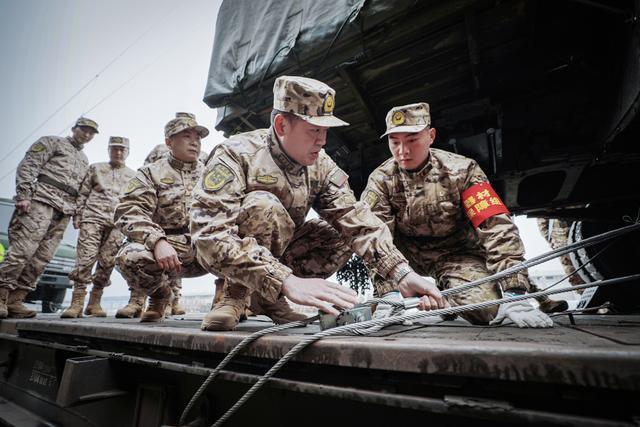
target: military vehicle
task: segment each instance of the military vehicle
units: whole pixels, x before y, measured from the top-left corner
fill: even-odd
[[[228,134],[268,126],[273,80],[282,73],[320,78],[337,89],[336,114],[353,125],[331,131],[326,151],[349,173],[351,186],[360,193],[370,171],[388,157],[386,143],[378,140],[388,107],[422,100],[431,103],[439,147],[470,156],[479,161],[513,212],[579,220],[582,225],[576,240],[636,219],[640,197],[634,176],[640,162],[639,133],[640,56],[639,1],[586,0],[532,1],[410,0],[274,1],[226,0],[220,8],[205,102],[219,110],[217,128]],[[596,306],[590,311],[555,316],[556,328],[544,330],[471,326],[460,320],[431,319],[408,326],[395,325],[370,336],[337,336],[318,341],[294,357],[224,424],[231,426],[333,425],[346,423],[371,426],[413,424],[489,426],[523,424],[544,425],[637,426],[640,419],[640,322],[638,315],[596,315]],[[178,316],[159,324],[141,324],[135,319],[61,319],[46,315],[30,320],[0,321],[0,397],[0,417],[6,425],[139,426],[179,425],[180,416],[192,396],[225,355],[250,334],[272,325],[263,318],[251,318],[231,333],[200,332],[201,315]],[[319,330],[315,324],[263,336],[239,353],[199,397],[181,425],[211,425],[294,346]],[[637,233],[608,247],[609,259],[598,268],[613,277],[637,271]],[[638,306],[634,287],[625,290],[629,313]]]
[[[77,233],[70,224],[52,260],[48,263],[33,292],[29,293],[25,299],[28,302],[32,302],[41,301],[43,313],[54,313],[61,308],[67,289],[72,287],[68,277],[75,264]],[[9,246],[7,232],[10,220],[14,210],[14,202],[10,199],[0,198],[0,243],[3,249],[3,254]]]

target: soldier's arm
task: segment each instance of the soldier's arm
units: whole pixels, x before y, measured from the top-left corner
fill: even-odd
[[[94,165],[90,165],[90,166],[81,184],[78,195],[76,199],[76,208],[74,218],[74,225],[77,229],[79,223],[80,223],[85,206],[88,198],[91,192],[93,186],[96,170]]]
[[[148,250],[153,251],[158,240],[166,237],[164,230],[152,220],[158,202],[156,189],[144,168],[137,172],[136,176],[126,184],[121,196],[114,215],[115,225],[132,241],[145,245]]]
[[[480,223],[474,226],[480,243],[486,251],[486,265],[488,270],[493,273],[497,273],[520,263],[524,260],[524,246],[520,238],[518,229],[508,212],[503,204],[501,208],[504,212],[489,216]],[[477,194],[476,190],[480,184],[489,183],[488,179],[477,163],[473,161],[468,170],[468,175],[463,188],[463,194]],[[520,289],[527,290],[529,286],[528,276],[526,272],[522,272],[501,280],[502,289]],[[462,201],[464,209],[465,198],[463,195]]]
[[[395,233],[395,215],[392,209],[390,201],[390,196],[386,187],[385,179],[388,179],[386,175],[380,171],[374,171],[369,177],[367,185],[363,192],[362,192],[360,200],[368,205],[371,210],[389,229],[392,235]]]
[[[258,244],[253,237],[241,238],[238,234],[237,218],[239,214],[246,187],[246,178],[240,161],[223,146],[218,146],[215,150],[194,190],[190,212],[190,228],[196,249],[198,261],[207,271],[256,291],[270,301],[276,301],[281,292],[284,280],[291,274],[291,270],[276,259],[268,249]]]
[[[42,137],[31,146],[18,166],[16,174],[16,202],[31,200],[34,191],[38,176],[42,168],[49,160],[53,156],[55,148],[55,142],[46,137]]]

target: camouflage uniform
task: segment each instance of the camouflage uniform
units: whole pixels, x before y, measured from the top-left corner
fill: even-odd
[[[12,291],[8,298],[9,317],[33,317],[36,312],[22,312],[26,309],[21,303],[27,293],[35,289],[38,278],[53,257],[71,217],[76,212],[76,199],[80,185],[88,169],[88,159],[82,151],[83,145],[78,143],[71,137],[44,136],[32,145],[18,166],[16,176],[16,201],[31,200],[31,207],[29,213],[20,213],[15,209],[10,223],[8,233],[10,245],[4,261],[0,266],[0,289]],[[79,118],[74,127],[86,126],[98,130],[98,123],[86,118]],[[0,301],[5,299],[0,294]]]
[[[570,226],[566,221],[558,219],[538,218],[537,221],[539,229],[542,235],[549,244],[553,250],[565,247],[567,244]],[[584,282],[578,273],[574,274],[575,268],[568,254],[558,257],[566,274],[569,275],[569,281],[573,286],[583,284]],[[579,293],[583,293],[580,289]]]
[[[193,189],[200,176],[203,166],[200,161],[190,162],[183,162],[169,155],[139,169],[136,175],[126,187],[115,212],[116,225],[129,239],[117,255],[116,260],[118,269],[125,278],[132,292],[140,292],[152,297],[152,303],[157,302],[155,308],[162,307],[163,312],[172,296],[170,285],[171,280],[180,277],[195,277],[207,274],[195,260],[195,251],[191,244],[191,238],[188,228],[188,204]],[[179,274],[166,272],[157,265],[153,252],[157,241],[164,238],[177,251],[179,260],[182,264],[182,270]],[[189,128],[195,128],[202,137],[208,135],[208,129],[198,125],[193,118],[177,118],[170,121],[165,128],[165,134],[167,138]],[[143,315],[143,321],[152,321],[158,319],[146,319]]]
[[[524,260],[524,248],[516,226],[508,214],[500,214],[489,217],[476,229],[469,223],[461,194],[475,184],[488,182],[487,177],[474,160],[455,154],[431,148],[426,164],[419,170],[410,172],[400,167],[393,157],[386,161],[372,172],[360,199],[368,203],[374,213],[387,224],[394,236],[394,243],[409,260],[411,265],[419,274],[434,277],[440,288],[448,289],[479,279],[513,266]],[[430,117],[427,103],[393,108],[387,116],[387,129],[392,132],[398,127],[398,132],[418,132],[430,125]],[[450,299],[451,305],[462,305],[500,298],[502,293],[493,282],[454,295]],[[522,272],[501,281],[502,290],[529,289],[528,274]],[[497,306],[467,313],[463,317],[472,323],[486,324],[495,317]],[[374,280],[376,292],[380,295],[396,289],[394,284],[377,276]]]
[[[79,310],[65,311],[61,317],[80,317],[87,285],[93,282],[90,299],[84,314],[102,316],[106,315],[100,307],[100,301],[103,289],[111,284],[110,278],[115,262],[115,257],[124,242],[124,235],[114,226],[113,215],[122,190],[135,174],[133,170],[125,166],[113,166],[110,162],[92,164],[82,184],[78,198],[76,219],[80,224],[77,251],[76,267],[68,276],[74,283],[74,296],[78,295],[71,305],[79,303]],[[108,146],[129,149],[129,139],[121,137],[110,137]],[[96,264],[95,274],[91,275],[94,264]]]
[[[228,292],[203,322],[202,329],[233,328],[232,324],[220,326],[213,321],[216,311],[232,304],[236,309],[236,318],[242,307],[241,301],[253,293],[251,298],[259,298],[266,312],[276,323],[272,312],[286,304],[281,293],[282,282],[292,273],[301,277],[328,277],[345,264],[354,250],[383,277],[387,277],[395,266],[407,261],[394,246],[388,229],[371,213],[366,204],[356,201],[347,181],[347,176],[323,150],[313,166],[303,166],[287,157],[273,129],[260,129],[233,137],[214,148],[201,179],[194,191],[191,219],[191,227],[199,261],[208,271],[227,279]],[[336,125],[332,114],[335,91],[323,83],[309,79],[280,76],[274,86],[274,110],[297,112],[332,127]],[[304,222],[312,206],[321,218]]]

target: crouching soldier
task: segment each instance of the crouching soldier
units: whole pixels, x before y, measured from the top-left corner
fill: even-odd
[[[93,283],[88,304],[83,314],[101,317],[107,316],[100,306],[103,289],[111,284],[110,277],[115,264],[115,256],[124,243],[124,235],[114,226],[113,217],[122,189],[134,176],[135,172],[124,164],[129,152],[129,139],[111,136],[108,145],[109,162],[91,164],[81,187],[74,224],[80,230],[78,240],[76,266],[69,276],[73,283],[73,290],[71,306],[61,314],[61,318],[74,318],[81,317],[88,284]],[[95,273],[91,274],[94,264],[96,264]]]
[[[431,126],[429,106],[426,102],[391,108],[386,117],[387,132],[380,138],[387,136],[392,157],[372,172],[362,198],[394,234],[394,242],[418,273],[434,277],[441,288],[452,288],[485,277],[521,263],[524,259],[524,248],[516,226],[510,217],[507,209],[493,189],[484,173],[474,160],[430,147],[436,137],[436,129]],[[548,327],[554,325],[549,317],[525,301],[463,313],[462,317],[474,324],[497,323],[507,317],[522,327]],[[451,305],[463,305],[501,298],[502,292],[514,294],[526,293],[530,286],[526,270],[495,283],[488,283],[453,295],[450,299]],[[374,280],[376,293],[383,296],[398,289],[395,284],[378,275]]]
[[[9,242],[8,254],[0,265],[0,318],[21,318],[34,317],[36,312],[27,308],[22,302],[28,293],[35,289],[37,280],[53,257],[71,217],[76,212],[76,200],[81,183],[87,172],[89,166],[87,157],[82,150],[98,131],[98,124],[93,120],[81,117],[76,122],[71,131],[72,135],[65,138],[54,136],[46,136],[39,139],[30,148],[18,166],[16,176],[15,210],[10,223],[8,232]]]
[[[164,317],[166,308],[172,302],[173,294],[170,284],[173,279],[181,277],[194,277],[207,274],[197,263],[188,228],[188,205],[192,191],[201,173],[203,166],[198,160],[201,147],[201,139],[209,134],[208,130],[190,117],[178,117],[168,122],[165,128],[165,141],[170,150],[170,154],[153,163],[143,166],[125,188],[115,212],[116,225],[129,239],[116,257],[117,267],[126,280],[131,290],[150,297],[148,308],[141,318],[142,323],[158,321]]]
[[[409,267],[406,260],[393,244],[389,229],[361,202],[357,202],[347,182],[347,176],[323,151],[329,127],[348,125],[333,115],[335,91],[324,83],[309,78],[282,76],[275,81],[272,127],[237,135],[215,147],[210,157],[201,180],[195,188],[191,212],[191,226],[199,260],[204,267],[227,281],[222,299],[204,318],[201,326],[202,330],[230,330],[236,326],[250,297],[252,311],[265,314],[277,323],[299,320],[305,317],[291,310],[284,296],[299,304],[317,307],[328,313],[337,314],[336,307],[351,307],[356,301],[355,292],[324,280],[345,264],[354,250],[382,276],[401,288],[406,296],[424,295],[422,308],[443,307],[444,301],[435,285],[416,275]],[[312,206],[322,219],[305,220]]]

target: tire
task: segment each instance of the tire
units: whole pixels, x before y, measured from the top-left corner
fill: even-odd
[[[42,305],[42,313],[55,313],[62,308],[62,303],[64,299],[66,292],[66,288],[55,288],[49,287],[43,290]]]

